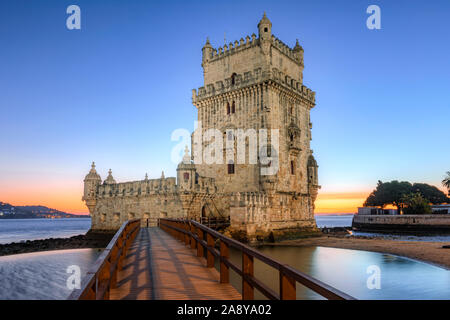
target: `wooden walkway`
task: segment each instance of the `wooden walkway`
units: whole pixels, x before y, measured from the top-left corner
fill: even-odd
[[[118,273],[117,282],[117,288],[111,289],[110,299],[150,300],[151,299],[202,300],[243,299],[238,291],[230,284],[219,284],[219,272],[214,268],[206,268],[206,260],[196,256],[196,250],[191,249],[182,242],[177,240],[159,228],[141,228],[129,250],[123,264],[123,269]]]

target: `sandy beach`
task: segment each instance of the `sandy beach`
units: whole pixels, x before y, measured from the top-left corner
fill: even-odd
[[[450,249],[441,248],[445,245],[449,245],[449,243],[441,242],[405,241],[389,240],[374,238],[340,237],[338,236],[323,236],[321,237],[311,238],[292,240],[288,240],[277,243],[272,243],[267,245],[276,246],[318,246],[371,251],[392,254],[418,260],[436,265],[450,270]]]

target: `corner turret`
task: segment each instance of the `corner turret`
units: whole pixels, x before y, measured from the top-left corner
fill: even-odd
[[[191,160],[191,156],[188,148],[186,145],[185,149],[185,153],[182,160],[177,168],[177,184],[180,189],[185,190],[190,190],[194,188],[196,173],[196,168],[194,164]]]
[[[259,36],[260,41],[264,42],[267,41],[269,42],[272,41],[272,30],[271,32],[272,25],[271,21],[267,18],[265,11],[263,17],[261,20],[258,24]]]
[[[112,175],[112,171],[113,170],[109,169],[107,178],[105,179],[104,184],[109,184],[107,185],[116,184],[116,182]]]
[[[318,182],[318,167],[317,162],[312,154],[312,150],[311,149],[311,153],[308,159],[307,165],[308,183],[308,187],[312,202],[313,206],[313,208],[315,207],[314,203],[317,197],[318,193],[318,191],[321,187]]]
[[[304,51],[302,47],[299,43],[298,39],[296,39],[296,44],[294,48],[293,49],[294,57],[296,61],[297,61],[303,65],[303,55]]]
[[[91,168],[89,172],[86,176],[84,180],[84,192],[82,200],[85,201],[91,215],[93,214],[93,211],[96,205],[96,202],[98,186],[100,185],[102,180],[100,176],[97,172],[95,168],[95,162],[92,162]]]
[[[212,56],[213,48],[210,43],[209,40],[209,38],[207,38],[206,43],[202,49],[202,67],[205,67],[208,62],[211,58]]]

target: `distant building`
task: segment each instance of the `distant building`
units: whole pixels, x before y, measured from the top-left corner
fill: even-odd
[[[397,215],[398,213],[396,209],[385,209],[377,207],[358,207],[358,214],[363,215]]]
[[[431,205],[432,213],[439,214],[450,214],[450,204],[443,204],[439,205]]]

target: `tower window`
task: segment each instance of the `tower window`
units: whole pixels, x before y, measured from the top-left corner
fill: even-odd
[[[231,77],[231,84],[234,85],[235,85],[235,83],[236,73],[233,73]]]
[[[291,175],[294,175],[295,173],[295,164],[293,160],[291,160],[290,163]]]
[[[230,105],[231,104],[227,103],[227,114],[230,114]]]
[[[184,173],[184,180],[189,180],[189,173]]]
[[[264,32],[268,32],[268,28],[266,28],[268,27],[264,28]]]
[[[229,162],[231,163],[228,163],[227,168],[228,174],[234,174],[235,172],[235,166],[233,162]]]
[[[294,138],[294,136],[291,132],[290,137],[290,141],[293,142]]]
[[[235,101],[232,102],[231,113],[235,113]]]

